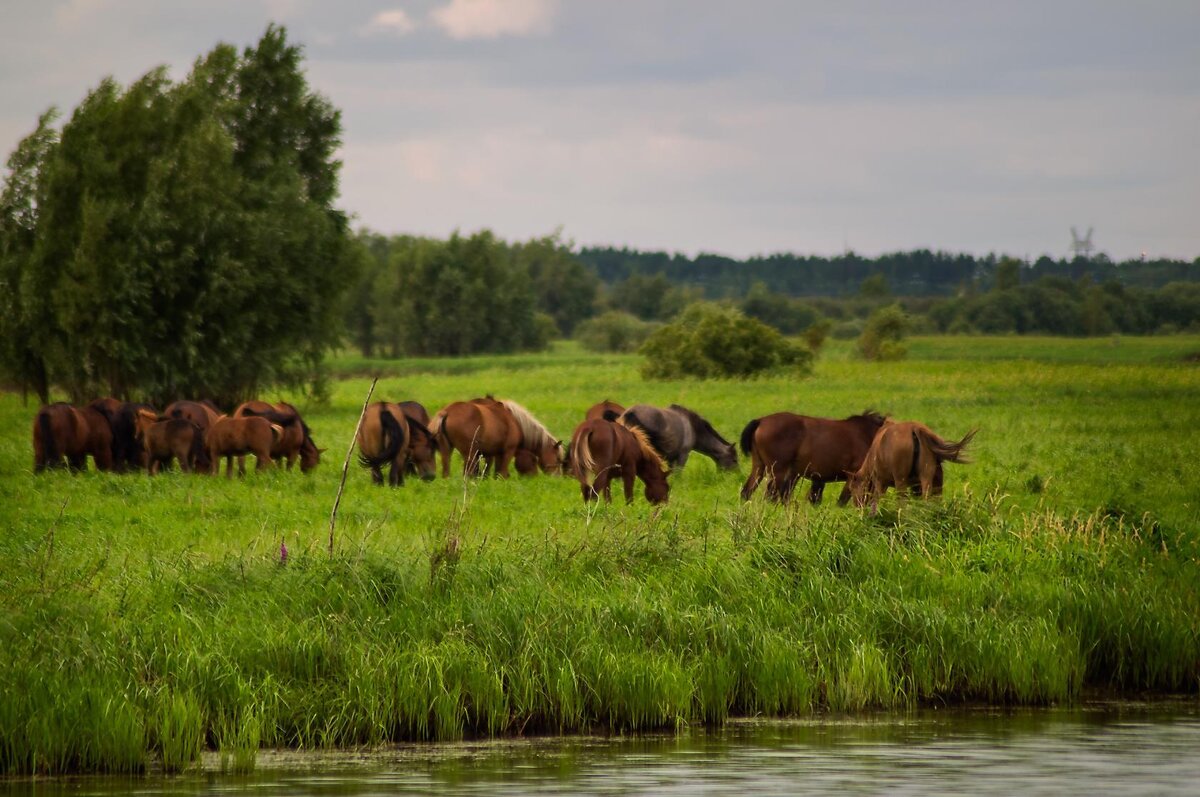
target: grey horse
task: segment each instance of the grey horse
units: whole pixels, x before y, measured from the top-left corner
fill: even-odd
[[[665,409],[642,403],[631,407],[620,415],[619,422],[643,430],[651,444],[663,457],[672,470],[683,468],[691,451],[695,450],[711,458],[722,469],[733,469],[737,467],[736,447],[726,440],[700,415],[682,406],[674,404]]]

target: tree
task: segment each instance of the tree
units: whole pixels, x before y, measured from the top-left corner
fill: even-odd
[[[340,164],[331,156],[339,144],[340,116],[324,99],[310,91],[300,68],[301,50],[287,43],[284,30],[271,25],[257,45],[240,54],[224,44],[197,61],[185,82],[173,85],[160,67],[124,89],[108,78],[88,95],[64,126],[57,143],[40,149],[37,170],[38,211],[24,289],[18,295],[24,317],[38,317],[40,330],[30,345],[46,365],[46,382],[62,384],[77,400],[101,392],[166,401],[177,396],[204,396],[228,402],[253,394],[264,383],[315,381],[324,350],[338,340],[341,318],[340,299],[360,262],[347,247],[346,216],[333,206]],[[12,248],[10,230],[3,230],[4,248]]]
[[[1020,283],[1020,261],[1012,258],[1004,257],[997,264],[993,289],[997,291],[1009,290],[1018,287]]]
[[[709,303],[695,303],[687,308],[676,320],[653,333],[639,350],[646,357],[641,370],[646,379],[711,378],[729,378],[750,376],[774,369],[789,368],[804,375],[811,370],[812,354],[806,349],[785,339],[778,331],[733,309],[728,309]]]
[[[882,307],[872,314],[858,340],[858,347],[861,355],[867,360],[890,360],[901,359],[907,355],[907,348],[902,341],[907,333],[909,322],[899,304]]]
[[[599,279],[581,263],[561,241],[559,233],[513,245],[513,254],[516,264],[528,271],[538,308],[552,318],[560,334],[570,336],[578,323],[595,315]]]
[[[39,118],[36,130],[21,141],[7,162],[7,173],[0,196],[0,373],[5,373],[21,387],[22,391],[33,390],[44,404],[49,401],[48,374],[44,355],[39,344],[43,332],[41,320],[48,315],[48,297],[34,290],[35,279],[32,264],[41,206],[42,171],[48,155],[58,143],[58,134],[51,126],[57,118],[57,110],[52,108]]]

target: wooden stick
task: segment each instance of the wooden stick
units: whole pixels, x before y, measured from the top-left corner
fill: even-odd
[[[335,528],[336,516],[347,476],[349,465],[359,431],[363,422],[368,405],[379,378],[377,375],[373,380],[362,409],[345,460],[339,487],[331,513],[329,529],[329,555],[333,556],[335,541]]]

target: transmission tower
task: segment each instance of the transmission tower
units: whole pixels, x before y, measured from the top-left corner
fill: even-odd
[[[1075,257],[1081,257],[1085,259],[1090,259],[1094,246],[1092,240],[1093,228],[1089,227],[1086,234],[1081,237],[1074,226],[1070,228],[1072,239],[1071,250]]]

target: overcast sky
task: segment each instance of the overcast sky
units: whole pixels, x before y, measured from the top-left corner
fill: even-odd
[[[1065,256],[1072,227],[1095,227],[1094,243],[1113,257],[1200,255],[1200,2],[1013,2],[851,2],[648,0],[203,0],[0,0],[0,148],[6,157],[50,104],[68,112],[107,74],[126,84],[161,63],[181,78],[195,58],[223,40],[241,46],[255,42],[270,21],[280,22],[305,50],[309,82],[343,111],[342,206],[374,231],[438,235],[487,227],[512,240],[558,229],[574,242],[745,256],[778,251],[830,254],[849,249],[868,255],[923,247],[973,253]]]

